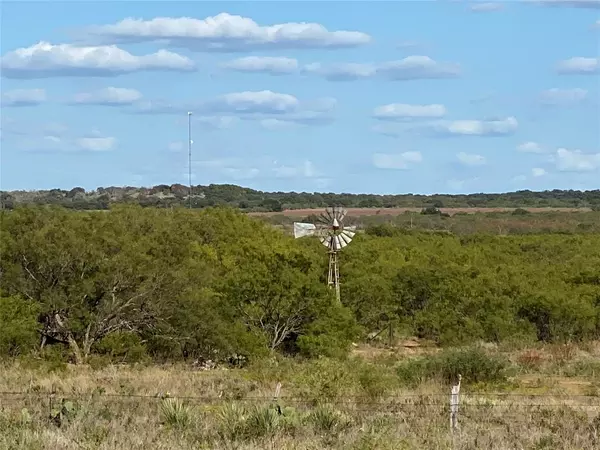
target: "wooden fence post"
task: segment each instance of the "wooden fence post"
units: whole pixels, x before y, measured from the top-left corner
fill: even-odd
[[[453,434],[455,430],[458,429],[458,419],[459,399],[461,380],[462,377],[459,373],[458,378],[458,383],[452,386],[451,392],[450,403],[450,425],[451,431]]]
[[[277,409],[279,415],[283,414],[282,413],[281,407],[278,401],[281,389],[281,382],[278,382],[276,386],[275,393],[274,392],[273,402],[275,405]]]

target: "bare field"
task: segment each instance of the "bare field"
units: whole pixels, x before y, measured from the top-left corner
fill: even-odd
[[[393,216],[403,214],[407,212],[420,212],[423,208],[410,208],[346,208],[349,215],[356,216],[387,215]],[[464,208],[440,208],[441,212],[451,215],[462,213],[472,214],[477,213],[488,213],[511,212],[519,208],[507,208],[503,207],[493,208],[487,208],[468,207]],[[254,216],[267,216],[282,215],[290,217],[305,217],[312,214],[319,214],[324,210],[321,208],[313,208],[311,209],[299,209],[287,210],[280,212],[252,212],[247,214]],[[565,213],[574,212],[589,212],[592,208],[570,208],[534,207],[532,208],[521,208],[533,213],[561,212]]]

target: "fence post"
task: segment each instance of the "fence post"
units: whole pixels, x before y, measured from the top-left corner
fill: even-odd
[[[279,415],[283,414],[282,413],[281,407],[278,401],[282,385],[281,382],[278,382],[276,386],[275,392],[274,395],[273,400],[272,400],[276,407]]]
[[[458,419],[459,399],[461,380],[462,377],[459,373],[458,378],[458,383],[452,386],[450,400],[450,427],[452,434],[458,427]]]

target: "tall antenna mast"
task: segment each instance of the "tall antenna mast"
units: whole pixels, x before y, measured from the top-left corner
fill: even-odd
[[[189,208],[192,209],[192,141],[191,120],[192,112],[188,112],[188,156],[189,162],[188,160],[189,180],[189,196],[188,194],[189,202]]]
[[[294,223],[294,237],[297,238],[314,235],[319,237],[322,244],[328,249],[329,259],[328,279],[327,283],[329,287],[335,290],[336,299],[340,302],[340,289],[339,262],[338,253],[351,242],[356,233],[356,226],[350,226],[344,227],[343,222],[346,215],[346,210],[340,207],[329,207],[317,217],[317,224],[309,223]]]

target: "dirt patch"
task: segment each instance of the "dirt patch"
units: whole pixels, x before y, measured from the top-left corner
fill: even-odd
[[[388,215],[399,215],[408,212],[414,212],[419,213],[422,208],[347,208],[348,215],[355,216]],[[300,209],[286,210],[282,212],[253,212],[247,214],[255,216],[265,216],[282,215],[290,217],[305,217],[314,214],[320,214],[324,208],[313,208],[311,209]],[[466,207],[464,208],[440,208],[441,212],[451,215],[462,213],[472,214],[477,213],[511,212],[518,208],[504,208],[500,207],[496,208],[472,208]],[[566,208],[534,207],[532,208],[520,208],[532,213],[561,212],[589,212],[592,208]]]

